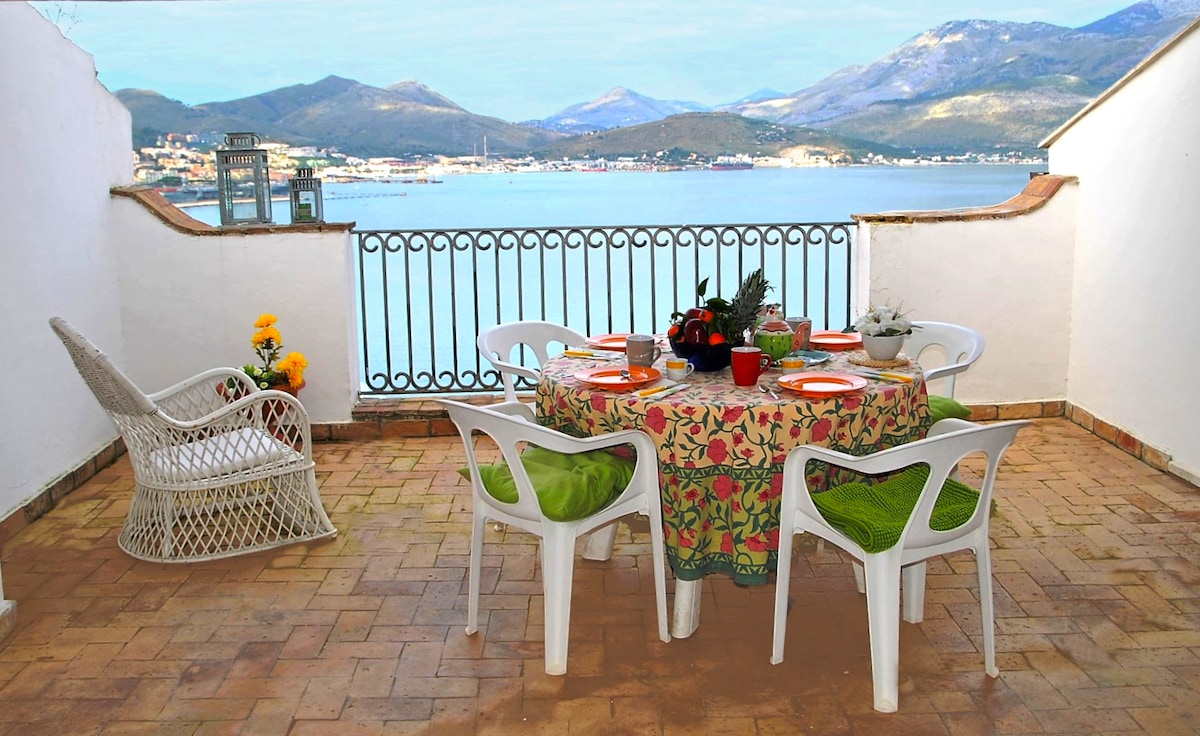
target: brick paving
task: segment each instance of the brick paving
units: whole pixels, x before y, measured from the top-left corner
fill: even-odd
[[[4,593],[18,603],[17,628],[0,646],[0,734],[253,734],[362,736],[412,734],[987,734],[1194,734],[1200,725],[1200,492],[1062,419],[1044,419],[1023,430],[1001,469],[993,531],[1000,678],[983,675],[973,557],[963,553],[930,563],[925,622],[901,625],[900,712],[888,715],[873,712],[864,599],[855,592],[849,563],[833,551],[799,540],[785,663],[769,665],[773,585],[741,589],[722,577],[705,580],[701,628],[690,638],[663,643],[656,638],[647,533],[637,521],[622,527],[612,561],[577,561],[568,675],[553,678],[543,674],[540,576],[535,539],[516,531],[488,530],[479,634],[465,636],[465,572],[470,528],[469,491],[456,472],[464,457],[456,437],[334,441],[316,446],[323,499],[341,535],[335,540],[217,562],[169,566],[135,561],[118,550],[116,539],[129,502],[133,474],[123,457],[4,545]]]

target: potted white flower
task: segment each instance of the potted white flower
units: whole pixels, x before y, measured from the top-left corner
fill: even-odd
[[[862,335],[864,349],[873,360],[885,361],[894,359],[901,349],[907,335],[912,333],[913,325],[899,306],[872,306],[855,322],[854,328]]]

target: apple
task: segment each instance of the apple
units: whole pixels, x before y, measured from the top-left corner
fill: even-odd
[[[693,318],[687,320],[684,326],[684,342],[690,344],[707,344],[709,335],[708,324],[700,318]]]

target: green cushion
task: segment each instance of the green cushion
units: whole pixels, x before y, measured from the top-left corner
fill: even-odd
[[[952,398],[930,394],[928,400],[931,415],[934,423],[947,418],[969,419],[971,415],[970,409]]]
[[[631,481],[636,463],[634,459],[618,457],[604,450],[596,450],[573,454],[561,453],[534,446],[523,452],[521,458],[524,467],[529,476],[544,516],[555,521],[572,521],[587,517],[604,508],[617,498]],[[492,496],[503,503],[515,503],[518,498],[517,488],[509,467],[504,462],[493,465],[481,465],[479,469],[484,488]],[[458,471],[465,478],[470,479],[470,469],[466,466]]]
[[[883,482],[870,486],[860,483],[844,484],[812,496],[814,504],[828,523],[854,540],[868,553],[879,553],[891,548],[897,543],[929,474],[928,465],[915,465]],[[955,480],[947,479],[935,504],[929,526],[938,532],[952,529],[968,522],[978,503],[979,492]]]

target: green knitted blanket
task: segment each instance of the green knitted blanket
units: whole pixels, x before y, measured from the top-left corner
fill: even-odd
[[[929,474],[928,465],[914,465],[885,481],[871,486],[860,483],[845,484],[812,495],[813,502],[828,523],[854,540],[867,552],[872,554],[886,551],[897,543]],[[979,492],[953,479],[948,479],[943,486],[932,512],[930,527],[937,531],[945,531],[967,523],[979,502]]]

